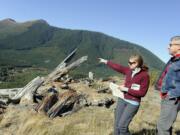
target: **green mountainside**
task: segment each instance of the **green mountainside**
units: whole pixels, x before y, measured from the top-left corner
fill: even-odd
[[[116,73],[111,70],[107,69],[103,64],[98,64],[97,58],[101,57],[106,59],[110,59],[114,61],[122,64],[127,65],[127,61],[129,56],[134,53],[140,53],[144,58],[145,62],[151,69],[160,70],[165,64],[156,56],[153,53],[139,45],[135,44],[122,40],[106,35],[102,33],[89,31],[64,29],[51,26],[45,21],[43,20],[27,21],[29,22],[19,23],[12,19],[7,19],[0,21],[0,66],[28,66],[32,67],[54,69],[73,49],[77,48],[77,52],[72,61],[84,55],[88,55],[88,61],[74,71],[72,72],[79,74],[87,74],[90,70],[100,75]]]

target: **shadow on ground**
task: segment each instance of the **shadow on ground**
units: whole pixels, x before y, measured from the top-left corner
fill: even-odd
[[[155,129],[144,129],[140,131],[132,134],[133,135],[156,135],[157,134]]]
[[[179,130],[175,132],[177,134],[175,135],[180,135],[180,130]]]
[[[144,129],[142,131],[131,134],[134,135],[157,135],[157,131],[154,129],[150,130]],[[175,134],[176,135],[180,135],[180,131],[176,131]]]

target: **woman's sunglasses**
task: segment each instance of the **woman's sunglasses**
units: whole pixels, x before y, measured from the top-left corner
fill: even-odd
[[[137,63],[135,62],[128,61],[128,64],[131,65]]]
[[[170,47],[174,45],[180,45],[180,44],[169,44]]]

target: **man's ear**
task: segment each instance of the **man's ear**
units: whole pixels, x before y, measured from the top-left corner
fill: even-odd
[[[180,52],[180,48],[178,48],[177,51]]]

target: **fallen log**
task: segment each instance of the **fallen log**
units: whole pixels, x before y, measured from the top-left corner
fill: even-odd
[[[111,91],[110,92],[109,87],[103,87],[105,88],[101,88],[96,91],[99,93],[110,93]]]
[[[114,102],[114,99],[110,98],[105,98],[105,99],[97,101],[94,101],[90,103],[90,105],[95,106],[103,106],[107,108],[109,108],[113,103],[114,105],[115,100]]]
[[[61,68],[65,67],[67,62],[72,58],[77,50],[77,48],[75,49],[62,61],[55,69],[55,70]],[[64,65],[65,65],[65,66],[64,67]]]
[[[60,68],[54,71],[53,70],[53,74],[49,75],[48,76],[46,79],[44,84],[46,84],[50,82],[51,81],[55,81],[64,75],[70,71],[68,70],[71,70],[75,68],[81,64],[82,63],[86,61],[88,57],[86,56],[84,56],[74,62],[68,66],[63,68]]]
[[[54,76],[57,74],[58,70],[59,70],[66,67],[68,61],[70,60],[77,50],[77,48],[73,50],[61,63],[48,75],[46,80],[44,84],[48,83],[49,82],[52,77],[53,79],[53,75]]]
[[[67,83],[63,84],[59,87],[62,89],[69,89],[69,87]]]
[[[7,108],[7,104],[1,101],[0,102],[0,108],[5,109]]]
[[[5,109],[7,108],[7,104],[2,101],[0,101],[0,114],[4,113]]]
[[[0,89],[0,101],[5,102],[3,103],[8,103],[10,98],[14,96],[18,93],[18,91],[22,90],[24,88],[14,88],[10,89]]]
[[[24,95],[24,99],[31,100],[29,101],[33,100],[33,95],[32,93],[36,91],[39,86],[41,86],[44,81],[44,79],[38,76],[38,77],[35,78],[25,86],[25,87],[20,90],[19,90],[17,94],[11,98],[10,99],[11,101],[16,100],[14,101],[20,100]]]
[[[87,104],[87,99],[86,101],[85,95],[81,94],[79,94],[75,91],[69,91],[67,92],[66,92],[59,96],[59,101],[54,105],[52,107],[47,113],[47,115],[51,118],[53,118],[57,116],[64,116],[68,114],[72,113],[78,110],[83,106]]]
[[[73,90],[71,90],[60,94],[59,95],[57,100],[56,94],[49,96],[49,95],[45,97],[41,104],[38,105],[36,109],[37,112],[45,114],[51,118],[53,118],[57,116],[62,116],[62,117],[73,113],[77,111],[83,107],[86,106],[97,106],[109,108],[115,102],[114,99],[110,98],[107,98],[95,101],[88,101],[87,99],[87,95],[83,93],[79,93]]]
[[[48,94],[43,100],[43,101],[36,106],[35,111],[38,111],[36,112],[41,113],[42,112],[43,113],[47,113],[47,112],[58,100],[58,94],[56,93],[48,93]]]
[[[54,105],[49,109],[51,110],[48,110],[47,115],[52,118],[56,117],[58,115],[62,114],[64,112],[69,112],[66,110],[62,108],[65,107],[66,107],[66,109],[70,107],[70,105],[69,103],[67,107],[67,103],[68,101],[72,103],[70,104],[73,105],[74,103],[75,98],[77,95],[78,94],[74,91],[69,91],[67,92],[66,92],[60,95],[59,97],[59,101]]]
[[[40,77],[39,76],[35,78],[24,87],[20,89],[17,90],[17,92],[5,91],[8,93],[4,95],[4,97],[9,99],[8,102],[9,103],[13,102],[18,104],[21,99],[21,103],[28,101],[28,102],[32,103],[34,98],[33,98],[36,91],[42,84],[46,85],[47,83],[55,81],[62,77],[65,74],[70,70],[75,68],[85,61],[86,61],[88,57],[86,56],[82,57],[74,62],[68,66],[66,68],[66,62],[68,62],[70,60],[77,50],[78,49],[74,49],[60,64],[56,67],[54,71],[49,74],[45,79]],[[72,79],[70,79],[66,81],[68,82]],[[3,96],[3,94],[0,93],[0,97],[1,95]]]
[[[0,97],[3,97],[1,98],[6,97],[8,97],[6,96],[10,97],[14,96],[19,90],[22,90],[22,88],[13,88],[11,89],[0,89]]]

